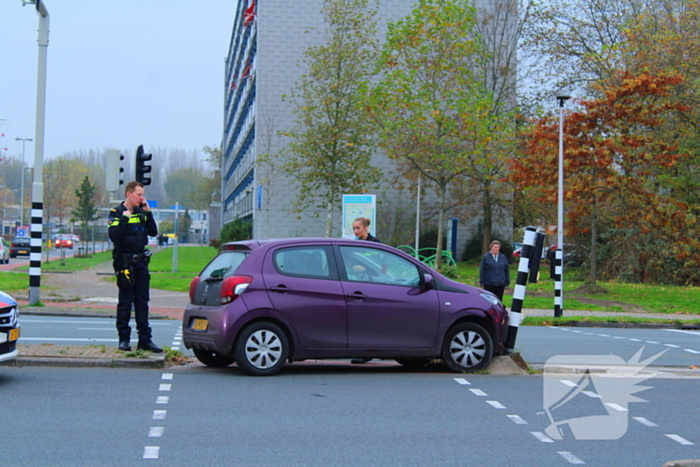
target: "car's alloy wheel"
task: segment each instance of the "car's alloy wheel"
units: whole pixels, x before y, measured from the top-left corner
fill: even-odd
[[[484,368],[489,364],[493,354],[493,343],[491,337],[483,327],[473,323],[461,323],[451,328],[446,335],[443,345],[442,357],[444,362],[449,369],[455,372],[473,372]]]
[[[249,326],[242,331],[238,340],[236,348],[235,360],[240,368],[247,373],[254,376],[267,376],[276,374],[284,365],[289,355],[289,346],[286,334],[276,324],[265,322],[257,322]]]
[[[202,363],[208,366],[220,368],[228,366],[234,363],[234,359],[230,357],[226,357],[217,352],[204,350],[195,348],[193,351],[197,359]]]

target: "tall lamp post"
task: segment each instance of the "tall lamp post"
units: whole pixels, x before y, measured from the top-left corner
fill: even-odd
[[[29,282],[29,305],[37,305],[40,301],[41,261],[43,210],[43,167],[45,124],[46,83],[48,44],[49,46],[49,29],[50,17],[44,0],[22,0],[22,5],[33,4],[38,16],[38,37],[37,88],[35,128],[34,174],[32,188],[31,230]]]
[[[24,183],[25,175],[24,171],[25,157],[25,144],[27,141],[31,142],[34,140],[31,138],[24,138],[16,137],[15,140],[18,141],[22,141],[23,150],[22,153],[21,183],[20,194],[21,198],[20,203],[20,225],[23,229],[24,223]]]
[[[571,96],[561,94],[557,95],[560,111],[559,136],[558,185],[558,213],[557,236],[557,243],[555,275],[555,292],[554,317],[560,317],[563,313],[563,294],[564,272],[564,173],[564,148],[563,139],[564,117],[564,104]]]

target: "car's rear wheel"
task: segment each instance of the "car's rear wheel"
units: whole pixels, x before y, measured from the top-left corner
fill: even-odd
[[[484,368],[489,364],[493,354],[493,343],[490,335],[484,328],[477,324],[473,323],[461,323],[452,327],[447,333],[443,342],[442,359],[446,366],[452,371],[460,373],[463,372],[472,372],[480,370]]]
[[[197,359],[202,363],[206,365],[211,367],[215,367],[219,368],[226,367],[234,363],[234,358],[222,356],[219,352],[208,351],[194,348],[193,351]]]
[[[238,365],[244,372],[254,376],[270,376],[279,372],[286,362],[289,354],[289,343],[286,335],[279,326],[269,322],[256,322],[247,327],[241,332],[236,345],[235,359]]]
[[[423,367],[429,363],[432,360],[428,358],[403,358],[395,360],[400,364],[408,368],[419,368]]]

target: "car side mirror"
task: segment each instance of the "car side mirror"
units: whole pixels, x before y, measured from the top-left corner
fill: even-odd
[[[430,274],[426,273],[425,275],[424,273],[424,289],[429,290],[433,288],[433,284],[434,280],[433,276]]]

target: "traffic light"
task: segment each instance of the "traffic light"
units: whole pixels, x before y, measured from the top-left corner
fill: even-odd
[[[146,164],[146,163],[152,159],[152,154],[145,154],[144,152],[143,145],[141,145],[137,148],[136,157],[136,181],[144,185],[151,185],[151,178],[147,177],[146,175],[151,172],[151,166]]]
[[[105,190],[111,192],[117,191],[124,182],[122,176],[124,169],[121,162],[124,160],[124,156],[117,150],[110,149],[105,152]]]

